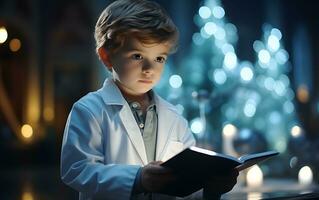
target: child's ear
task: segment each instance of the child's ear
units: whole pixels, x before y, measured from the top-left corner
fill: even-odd
[[[112,68],[112,64],[110,60],[109,54],[105,48],[104,47],[100,47],[98,50],[98,52],[100,59],[109,70],[113,69]]]

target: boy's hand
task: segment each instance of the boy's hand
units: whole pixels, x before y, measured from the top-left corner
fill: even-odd
[[[227,174],[223,176],[215,176],[210,178],[209,181],[207,181],[204,187],[204,191],[203,195],[205,200],[212,199],[218,199],[218,195],[220,197],[221,194],[228,192],[234,187],[237,182],[237,178],[239,174],[238,170],[234,169]]]
[[[141,177],[141,183],[144,189],[148,192],[160,192],[167,184],[171,183],[176,180],[176,178],[173,174],[171,170],[170,170],[159,165],[164,162],[160,161],[153,161],[155,162],[151,162],[142,168]]]

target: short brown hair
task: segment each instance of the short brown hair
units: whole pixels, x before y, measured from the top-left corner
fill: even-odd
[[[164,9],[158,4],[154,2],[146,0],[117,0],[105,8],[101,14],[95,26],[95,31],[96,49],[103,47],[112,52],[115,51],[123,45],[125,38],[133,36],[142,42],[147,44],[167,42],[171,42],[171,53],[176,52],[179,34],[177,28]]]

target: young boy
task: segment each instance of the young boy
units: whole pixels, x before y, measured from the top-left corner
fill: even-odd
[[[116,200],[139,199],[176,199],[159,193],[165,186],[172,183],[177,179],[172,172],[159,165],[162,161],[186,148],[195,144],[195,140],[189,130],[187,122],[176,110],[173,106],[158,96],[152,89],[159,80],[161,76],[167,56],[175,50],[178,38],[177,28],[162,8],[154,2],[145,0],[118,0],[109,5],[100,15],[95,28],[95,36],[98,56],[112,74],[112,78],[106,79],[102,88],[85,96],[75,103],[70,113],[66,124],[62,146],[61,161],[61,175],[63,182],[80,192],[80,199],[107,199]],[[216,177],[207,182],[206,197],[212,198],[219,194],[229,191],[235,185],[238,172],[232,172],[226,177]]]

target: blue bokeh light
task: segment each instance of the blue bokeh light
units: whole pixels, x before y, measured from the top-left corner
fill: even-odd
[[[181,76],[177,75],[172,75],[169,79],[170,86],[173,88],[179,88],[181,87],[183,82]]]
[[[233,70],[237,65],[237,57],[235,53],[233,52],[229,52],[225,54],[224,61],[224,67],[228,70]]]
[[[215,18],[220,19],[224,17],[225,16],[225,12],[223,8],[219,6],[216,6],[214,7],[212,12]]]
[[[200,17],[204,19],[206,19],[210,17],[211,16],[211,12],[210,8],[206,6],[202,6],[201,8],[200,6],[199,13]]]

